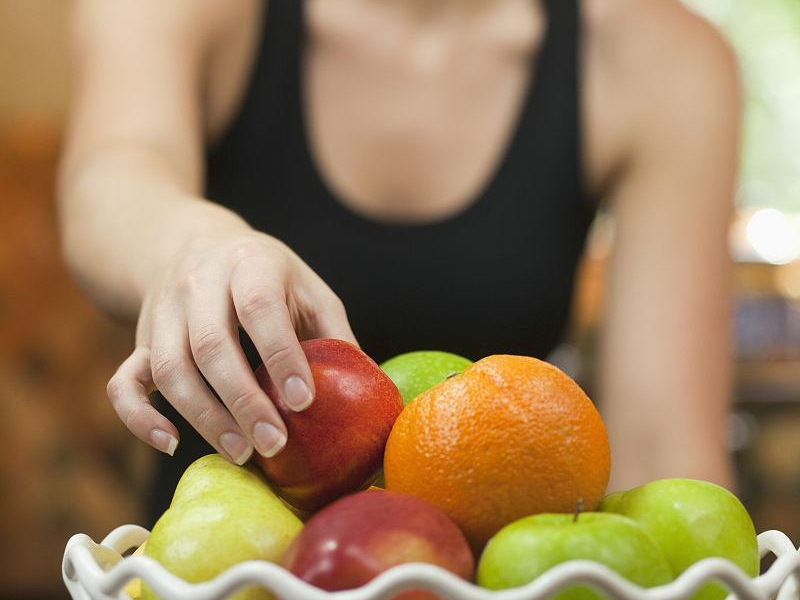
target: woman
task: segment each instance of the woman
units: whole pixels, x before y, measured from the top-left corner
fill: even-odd
[[[286,442],[286,426],[253,377],[236,331],[241,326],[294,411],[313,403],[314,387],[298,339],[332,337],[358,342],[376,361],[413,348],[442,348],[475,358],[499,352],[545,356],[556,345],[567,318],[574,273],[591,216],[602,200],[615,215],[617,230],[601,346],[599,391],[616,463],[611,487],[626,487],[659,477],[692,476],[732,484],[723,442],[728,395],[726,238],[737,153],[738,98],[734,59],[712,29],[673,0],[278,0],[79,1],[75,21],[77,91],[61,172],[59,193],[65,251],[69,264],[91,297],[111,313],[138,320],[135,350],[109,382],[108,395],[120,417],[134,434],[156,448],[181,460],[161,460],[162,493],[153,501],[153,514],[164,508],[179,472],[197,455],[210,450],[190,430],[239,465],[255,452],[274,456]],[[158,411],[146,397],[156,387],[166,400]]]

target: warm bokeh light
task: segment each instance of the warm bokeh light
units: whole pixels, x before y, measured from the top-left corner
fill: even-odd
[[[783,213],[775,209],[763,209],[754,213],[750,218],[747,225],[747,238],[753,248],[764,261],[777,265],[786,264],[800,257],[800,233]]]

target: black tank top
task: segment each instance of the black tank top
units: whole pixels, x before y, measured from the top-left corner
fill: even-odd
[[[271,0],[249,87],[240,110],[225,137],[207,155],[207,197],[240,213],[253,227],[286,242],[342,298],[353,330],[363,349],[378,362],[402,352],[421,349],[447,350],[475,359],[497,352],[545,357],[560,340],[569,314],[575,271],[593,211],[582,184],[578,53],[579,33],[579,0],[544,0],[548,23],[515,129],[497,167],[477,197],[458,215],[434,222],[414,225],[377,222],[352,212],[334,196],[315,165],[309,148],[301,94],[301,72],[304,44],[304,3],[300,0]],[[178,476],[195,457],[213,451],[162,399],[161,407],[179,428],[182,440],[174,459],[161,455],[154,494],[150,499],[150,516],[155,518],[167,507]]]

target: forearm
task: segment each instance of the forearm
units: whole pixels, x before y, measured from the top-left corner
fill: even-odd
[[[729,326],[729,261],[725,255],[724,233],[708,228],[693,235],[684,231],[684,243],[662,256],[635,249],[648,247],[639,228],[629,227],[619,233],[620,248],[615,252],[600,357],[600,400],[608,426],[612,449],[612,486],[624,488],[658,478],[671,477],[691,477],[710,480],[730,487],[733,483],[726,441],[731,395],[731,372]],[[691,248],[688,239],[710,240],[713,232],[715,239],[712,248]],[[657,246],[667,246],[667,240],[657,239]]]
[[[627,489],[654,479],[673,477],[685,477],[708,480],[732,489],[735,484],[729,452],[726,446],[728,415],[728,401],[718,392],[710,397],[702,398],[696,393],[677,398],[668,393],[660,393],[652,388],[648,392],[629,393],[619,390],[615,393],[608,390],[605,396],[609,401],[603,403],[603,412],[612,448],[612,475],[609,489],[613,491]]]
[[[171,166],[168,157],[142,143],[130,141],[106,145],[80,157],[67,151],[62,165],[58,196],[62,242],[68,266],[88,295],[108,312],[124,318],[135,318],[147,288],[170,261],[193,239],[235,229],[243,230],[248,227],[242,219],[227,209],[202,199],[199,193],[199,184]]]

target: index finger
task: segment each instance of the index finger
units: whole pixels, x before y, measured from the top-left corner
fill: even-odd
[[[237,265],[231,277],[231,293],[238,320],[253,342],[268,372],[281,394],[283,402],[291,409],[299,412],[309,407],[313,401],[315,388],[310,369],[294,328],[286,302],[284,289],[277,289],[275,285],[264,282],[262,273],[267,272],[268,266],[256,265],[253,260]]]

